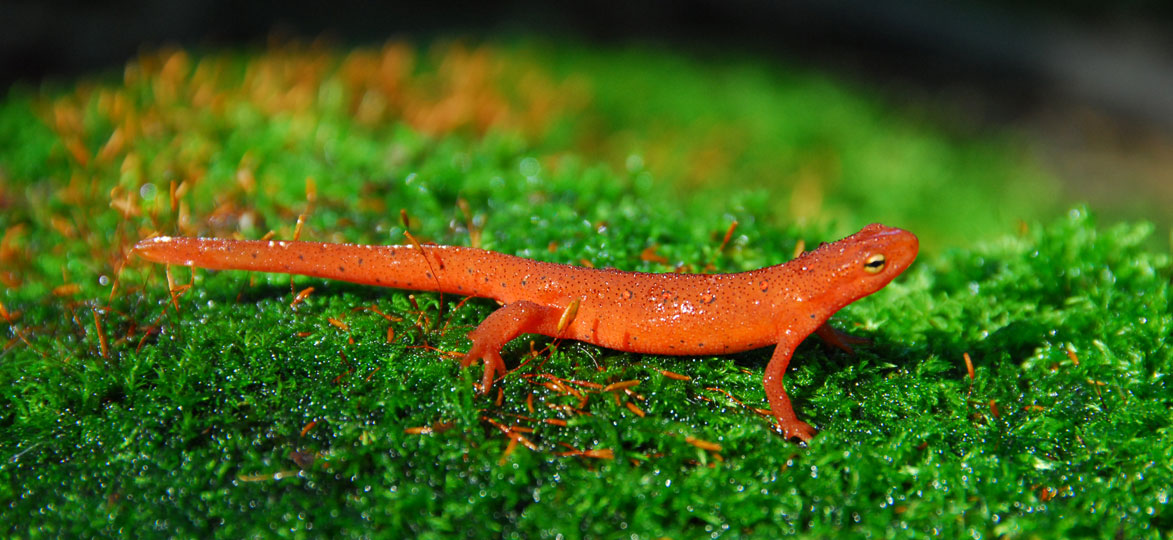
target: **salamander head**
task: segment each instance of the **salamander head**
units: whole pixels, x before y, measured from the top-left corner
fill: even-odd
[[[809,272],[808,279],[817,282],[812,288],[821,290],[821,299],[834,306],[835,310],[882,288],[909,267],[917,255],[919,244],[917,237],[908,231],[879,224],[871,224],[856,233],[841,240],[821,246],[817,249],[804,255],[802,266]]]

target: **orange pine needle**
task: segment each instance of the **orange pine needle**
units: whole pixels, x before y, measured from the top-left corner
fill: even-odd
[[[410,427],[405,429],[405,433],[410,434],[424,434],[441,433],[454,427],[456,425],[451,422],[437,422],[430,426]]]
[[[177,289],[173,275],[171,271],[171,265],[165,265],[165,275],[168,286],[168,289],[172,304],[176,311],[179,311],[178,300],[176,293]],[[192,270],[192,271],[194,275],[194,270]]]
[[[710,451],[717,452],[722,451],[722,445],[694,437],[689,436],[685,438],[685,442],[698,448]]]
[[[520,442],[524,446],[533,451],[538,451],[538,447],[532,442],[528,439],[519,433],[511,432],[509,435],[511,439]]]
[[[474,297],[463,297],[449,312],[449,316],[443,327],[440,332],[442,336],[446,332],[449,327],[456,312],[458,312],[465,304],[469,300]]]
[[[582,456],[591,458],[600,459],[614,459],[614,454],[613,450],[609,449],[595,449],[591,450],[587,450],[581,453]]]
[[[90,158],[88,151],[80,140],[74,137],[69,137],[64,139],[65,145],[70,154],[78,164],[84,167],[88,164]]]
[[[282,471],[272,474],[242,475],[238,475],[238,480],[242,482],[247,482],[251,483],[281,480],[288,477],[292,477],[297,475],[300,471],[290,471]]]
[[[555,453],[554,455],[562,457],[585,457],[601,459],[613,459],[614,455],[613,451],[609,449],[597,449],[582,451],[564,443],[558,443],[570,449],[569,451]]]
[[[296,241],[300,239],[300,235],[302,231],[305,221],[306,217],[307,217],[305,213],[301,213],[298,217],[296,222],[293,236],[293,240]]]
[[[557,334],[561,334],[572,323],[576,316],[581,303],[581,299],[576,298],[568,305],[562,314],[558,323],[557,330]]]
[[[376,366],[367,377],[364,378],[364,382],[369,382],[378,371],[380,371],[381,367],[377,366]]]
[[[659,372],[664,376],[670,379],[678,380],[683,381],[690,381],[692,377],[661,369],[660,368]]]
[[[392,316],[385,313],[376,305],[372,304],[371,306],[359,307],[353,309],[352,311],[356,311],[363,310],[372,312],[382,317],[386,320],[392,322],[401,322],[403,319],[399,317]]]
[[[314,292],[314,287],[307,287],[296,294],[295,299],[291,302],[290,307],[294,308],[303,302],[308,296]]]
[[[724,252],[734,233],[739,224],[735,219],[730,225],[725,234],[721,244],[718,250],[720,252]]]
[[[344,377],[352,373],[352,369],[347,369],[346,371],[338,375],[333,379],[331,380],[332,384],[338,384],[342,379]]]
[[[178,207],[178,186],[176,181],[172,180],[169,184],[169,197],[170,211],[175,212]]]
[[[109,358],[109,353],[107,339],[101,323],[101,319],[98,310],[94,308],[93,312],[94,322],[99,342],[101,354],[102,358]]]
[[[80,292],[80,285],[73,283],[68,283],[56,287],[52,290],[52,294],[58,297],[73,296]]]
[[[507,444],[506,448],[498,462],[498,466],[504,466],[509,456],[514,450],[517,446],[518,440],[514,438],[510,438],[509,442]]]
[[[316,202],[317,196],[317,192],[316,183],[315,179],[311,176],[307,176],[305,185],[306,199],[308,204],[311,205]]]
[[[624,381],[610,384],[603,388],[603,392],[608,392],[618,390],[624,390],[636,386],[642,382],[641,380],[627,380],[629,381]]]
[[[641,251],[640,260],[646,262],[653,262],[661,264],[668,264],[669,260],[665,257],[657,253],[658,246],[654,244]]]
[[[470,247],[479,249],[481,247],[482,231],[481,227],[472,216],[468,202],[462,198],[457,198],[457,205],[465,219],[470,241]]]

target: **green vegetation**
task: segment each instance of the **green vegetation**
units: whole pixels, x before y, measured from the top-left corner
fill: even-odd
[[[13,91],[0,106],[0,314],[5,320],[0,375],[0,529],[6,536],[347,537],[524,537],[875,536],[1156,538],[1173,527],[1168,501],[1172,482],[1170,257],[1147,248],[1145,223],[1100,228],[1084,207],[1050,219],[1030,196],[1003,205],[1001,190],[1045,194],[1048,181],[1012,150],[1012,141],[966,141],[890,111],[820,77],[751,63],[699,62],[648,51],[602,53],[564,48],[389,47],[347,53],[291,46],[247,56],[170,52],[142,58],[114,79],[65,90]],[[305,278],[171,268],[172,295],[163,268],[127,256],[131,245],[151,233],[292,238],[302,215],[301,239],[404,244],[402,209],[420,241],[482,246],[539,259],[650,271],[739,271],[789,259],[798,244],[832,240],[873,220],[904,226],[951,249],[928,248],[905,277],[838,314],[836,325],[875,341],[852,357],[812,340],[799,348],[787,380],[800,416],[823,430],[808,448],[782,440],[753,408],[766,406],[759,380],[770,350],[707,358],[644,356],[540,338],[515,340],[504,352],[511,371],[488,397],[475,392],[480,367],[462,371],[451,354],[467,348],[466,332],[495,308],[494,302],[369,288]],[[736,187],[743,178],[762,178],[768,185]],[[637,379],[630,392],[602,388]],[[734,220],[739,224],[727,247],[721,241]]]

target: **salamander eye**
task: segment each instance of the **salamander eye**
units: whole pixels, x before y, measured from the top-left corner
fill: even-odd
[[[864,266],[865,273],[866,272],[874,274],[882,271],[886,263],[886,257],[882,254],[873,254],[866,259]]]

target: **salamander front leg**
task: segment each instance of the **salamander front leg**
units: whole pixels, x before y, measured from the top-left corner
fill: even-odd
[[[783,384],[783,378],[796,345],[783,341],[778,344],[772,357],[765,370],[764,383],[765,391],[772,412],[777,419],[779,426],[787,439],[796,437],[808,443],[816,433],[815,429],[808,424],[797,419]]]
[[[485,318],[479,326],[467,335],[473,344],[461,362],[465,368],[478,360],[484,360],[485,366],[482,382],[482,390],[487,393],[491,387],[496,372],[505,373],[505,366],[500,355],[500,349],[508,342],[523,333],[539,333],[557,326],[561,312],[550,307],[527,301],[519,301],[505,305]]]

